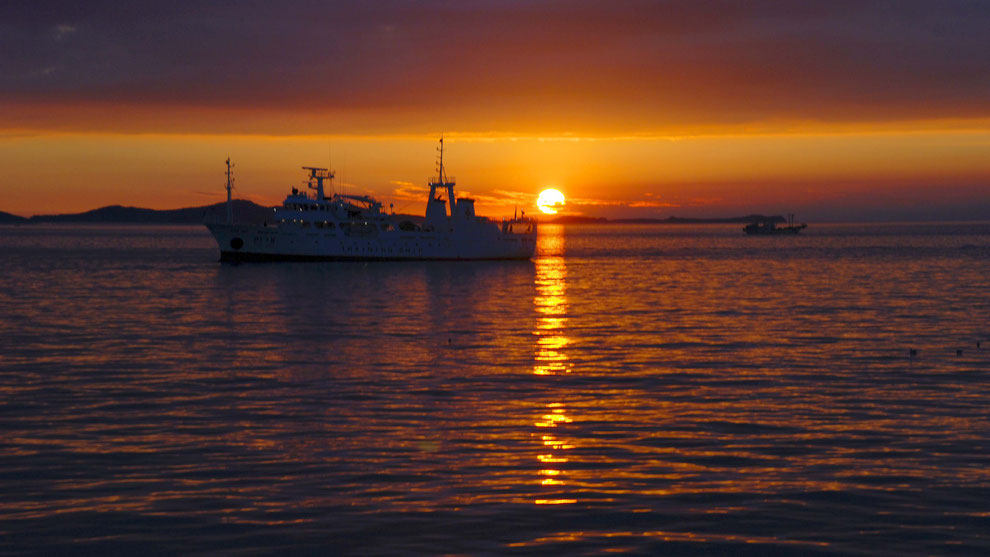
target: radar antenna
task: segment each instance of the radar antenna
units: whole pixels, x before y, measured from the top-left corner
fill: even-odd
[[[335,176],[335,173],[326,168],[312,167],[301,167],[305,170],[310,171],[310,176],[308,186],[310,189],[314,189],[317,193],[316,197],[318,201],[325,201],[324,186],[324,181],[328,180],[332,181]],[[315,178],[316,182],[315,188],[312,183],[312,182]]]

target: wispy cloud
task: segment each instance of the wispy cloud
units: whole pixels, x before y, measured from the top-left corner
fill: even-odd
[[[55,25],[53,31],[53,36],[56,41],[61,41],[72,35],[76,33],[78,29],[76,26],[69,24],[62,23]]]
[[[397,201],[408,202],[425,201],[428,195],[429,191],[428,187],[405,181],[395,180],[388,182],[394,186],[390,196]]]
[[[493,191],[499,197],[516,202],[533,202],[538,196],[528,192],[513,191],[497,189]]]
[[[56,66],[47,66],[42,68],[37,69],[31,72],[31,77],[46,77],[51,75],[56,72]]]
[[[488,194],[468,192],[469,191],[462,192],[463,196],[474,199],[480,205],[496,206],[506,208],[514,206],[529,206],[534,204],[538,196],[531,193],[497,189]]]
[[[584,207],[601,208],[605,207],[614,208],[672,208],[681,207],[682,205],[678,203],[653,199],[627,200],[612,200],[588,198],[571,198],[567,200],[568,205],[579,207]]]
[[[380,197],[379,192],[361,185],[343,181],[336,181],[334,184],[334,188],[337,193],[345,193],[349,195],[365,195],[373,197]],[[329,195],[329,190],[326,194]]]
[[[634,208],[672,208],[681,207],[681,204],[658,201],[643,200],[641,201],[633,201],[626,204],[627,207]]]

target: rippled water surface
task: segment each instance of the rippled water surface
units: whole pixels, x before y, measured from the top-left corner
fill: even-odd
[[[1,227],[0,245],[0,552],[205,554],[596,553],[606,550],[669,554],[990,554],[990,223],[937,225],[814,225],[800,237],[745,237],[737,226],[544,226],[533,262],[466,262],[223,264],[204,227]]]

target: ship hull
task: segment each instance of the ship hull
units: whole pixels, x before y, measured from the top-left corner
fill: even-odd
[[[526,233],[503,233],[494,225],[444,234],[435,232],[379,231],[363,234],[349,234],[340,229],[332,230],[292,226],[255,226],[210,224],[206,226],[215,237],[221,252],[220,261],[406,261],[429,260],[523,260],[531,258],[535,249],[536,229]]]
[[[799,233],[803,228],[778,228],[768,231],[757,231],[743,230],[749,235],[795,235]]]

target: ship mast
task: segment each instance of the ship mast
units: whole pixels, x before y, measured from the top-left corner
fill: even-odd
[[[439,165],[435,168],[437,175],[429,178],[429,196],[426,211],[426,226],[439,230],[448,230],[448,220],[447,209],[449,204],[450,212],[449,216],[454,217],[456,208],[456,201],[454,195],[454,180],[446,176],[443,167],[443,137],[441,136],[440,145],[437,149],[439,156]],[[438,194],[438,188],[446,190],[446,200],[442,199]]]
[[[430,182],[430,199],[434,199],[437,187],[446,189],[447,197],[447,202],[449,205],[451,217],[453,216],[456,205],[456,200],[454,195],[454,191],[455,182],[447,178],[444,172],[443,165],[443,152],[444,150],[443,137],[441,136],[439,141],[440,145],[438,149],[439,153],[439,162],[438,175],[436,180]]]
[[[232,199],[232,187],[233,183],[232,170],[233,165],[232,165],[229,156],[226,161],[227,168],[226,173],[227,181],[226,185],[227,197],[227,225],[233,224]]]

